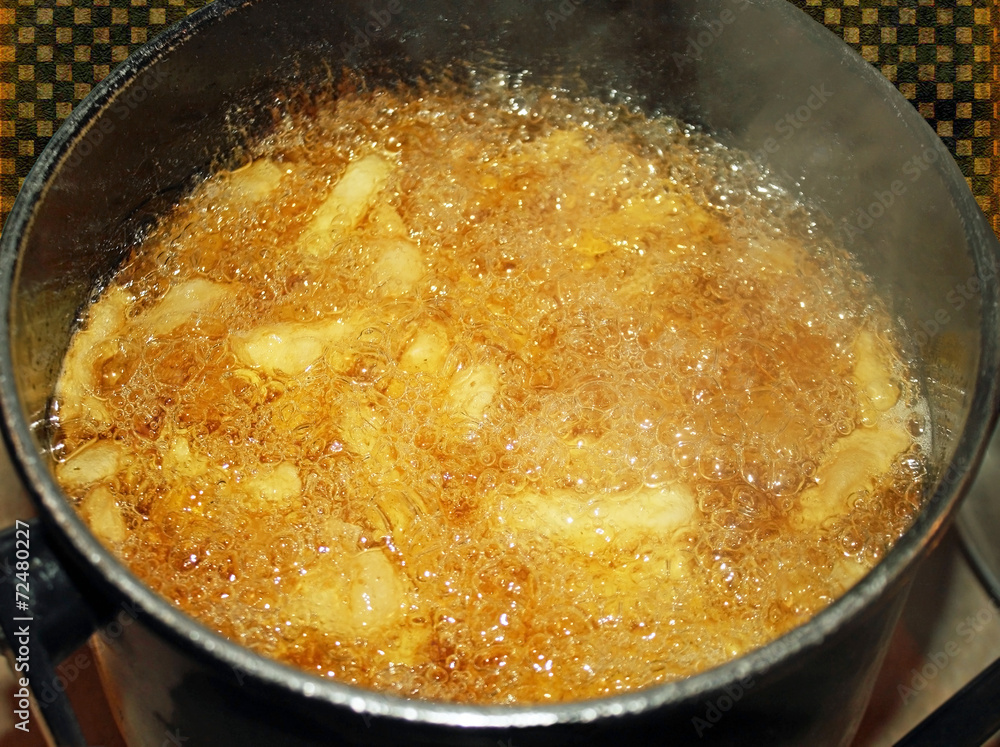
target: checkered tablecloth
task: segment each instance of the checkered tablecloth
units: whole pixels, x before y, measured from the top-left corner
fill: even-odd
[[[995,100],[999,92],[993,58],[1000,19],[998,0],[953,0],[945,4],[926,0],[790,0],[838,34],[898,87],[935,129],[955,157],[984,211],[992,218],[995,230],[1000,230],[995,174],[998,170]],[[0,221],[6,217],[24,177],[52,133],[99,80],[131,52],[167,26],[205,4],[205,0],[0,0],[0,127]]]

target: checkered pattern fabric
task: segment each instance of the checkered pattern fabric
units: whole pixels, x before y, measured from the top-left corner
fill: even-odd
[[[839,35],[894,84],[935,129],[957,161],[984,211],[993,219],[994,229],[1000,232],[995,174],[1000,175],[995,144],[1000,137],[997,121],[996,102],[999,77],[993,57],[1000,23],[1000,5],[994,0],[956,0],[936,3],[932,0],[794,0],[796,4]]]
[[[5,218],[25,176],[53,132],[92,88],[129,54],[169,25],[205,4],[204,0],[29,0],[4,0],[5,7],[0,8],[0,218]]]
[[[1000,20],[998,0],[952,0],[946,4],[927,0],[790,0],[839,35],[898,87],[932,125],[954,155],[982,207],[1000,231],[995,174],[1000,174],[996,143],[1000,136],[996,108],[998,74],[993,59]],[[25,175],[48,139],[73,108],[119,61],[168,25],[205,4],[205,0],[1,0],[6,5],[0,9],[0,221],[5,217]]]

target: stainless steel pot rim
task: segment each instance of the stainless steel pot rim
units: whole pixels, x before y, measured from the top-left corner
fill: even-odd
[[[998,410],[998,342],[990,331],[1000,328],[996,278],[992,265],[998,254],[996,241],[951,157],[938,159],[956,208],[967,218],[966,227],[983,290],[982,338],[984,343],[970,411],[951,464],[919,518],[879,565],[848,593],[806,623],[769,644],[738,659],[692,677],[627,694],[580,702],[515,706],[474,706],[405,699],[322,679],[251,652],[194,621],[143,584],[91,535],[61,492],[35,445],[28,416],[23,411],[13,377],[9,313],[22,238],[30,231],[34,206],[44,196],[49,178],[103,110],[147,68],[203,28],[259,0],[216,0],[144,46],[104,79],[74,111],[51,140],[26,179],[0,239],[0,305],[9,312],[0,317],[0,398],[5,436],[23,478],[47,522],[66,538],[66,549],[94,581],[108,593],[134,603],[142,612],[144,622],[207,662],[220,662],[253,681],[358,712],[419,723],[484,728],[513,728],[589,722],[647,712],[668,704],[696,701],[729,682],[751,682],[786,663],[798,653],[818,646],[837,632],[845,620],[862,613],[915,559],[927,552],[940,537],[955,505],[950,496],[966,492],[982,456]],[[853,66],[887,97],[896,102],[900,117],[912,126],[927,126],[894,87],[844,44],[844,64]],[[829,33],[783,0],[756,0],[755,4],[802,26],[803,33],[817,35]],[[932,144],[943,157],[948,152],[935,136]]]

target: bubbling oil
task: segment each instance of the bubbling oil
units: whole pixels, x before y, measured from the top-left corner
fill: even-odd
[[[53,413],[58,478],[94,531],[143,580],[181,609],[241,644],[324,677],[412,697],[475,703],[533,703],[611,695],[691,675],[764,644],[822,610],[874,565],[910,523],[920,504],[923,469],[918,398],[890,320],[867,280],[796,204],[737,154],[675,121],[545,90],[493,84],[467,92],[449,86],[343,91],[282,110],[275,131],[252,147],[246,166],[220,171],[200,184],[148,235],[90,309],[67,354]]]

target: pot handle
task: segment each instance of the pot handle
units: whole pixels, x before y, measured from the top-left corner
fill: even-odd
[[[86,740],[55,668],[88,639],[99,625],[98,615],[81,593],[49,545],[41,520],[36,518],[28,521],[17,520],[14,526],[0,534],[0,641],[15,676],[15,724],[24,723],[24,729],[32,728],[29,703],[33,701],[41,730],[58,747],[87,747]]]

